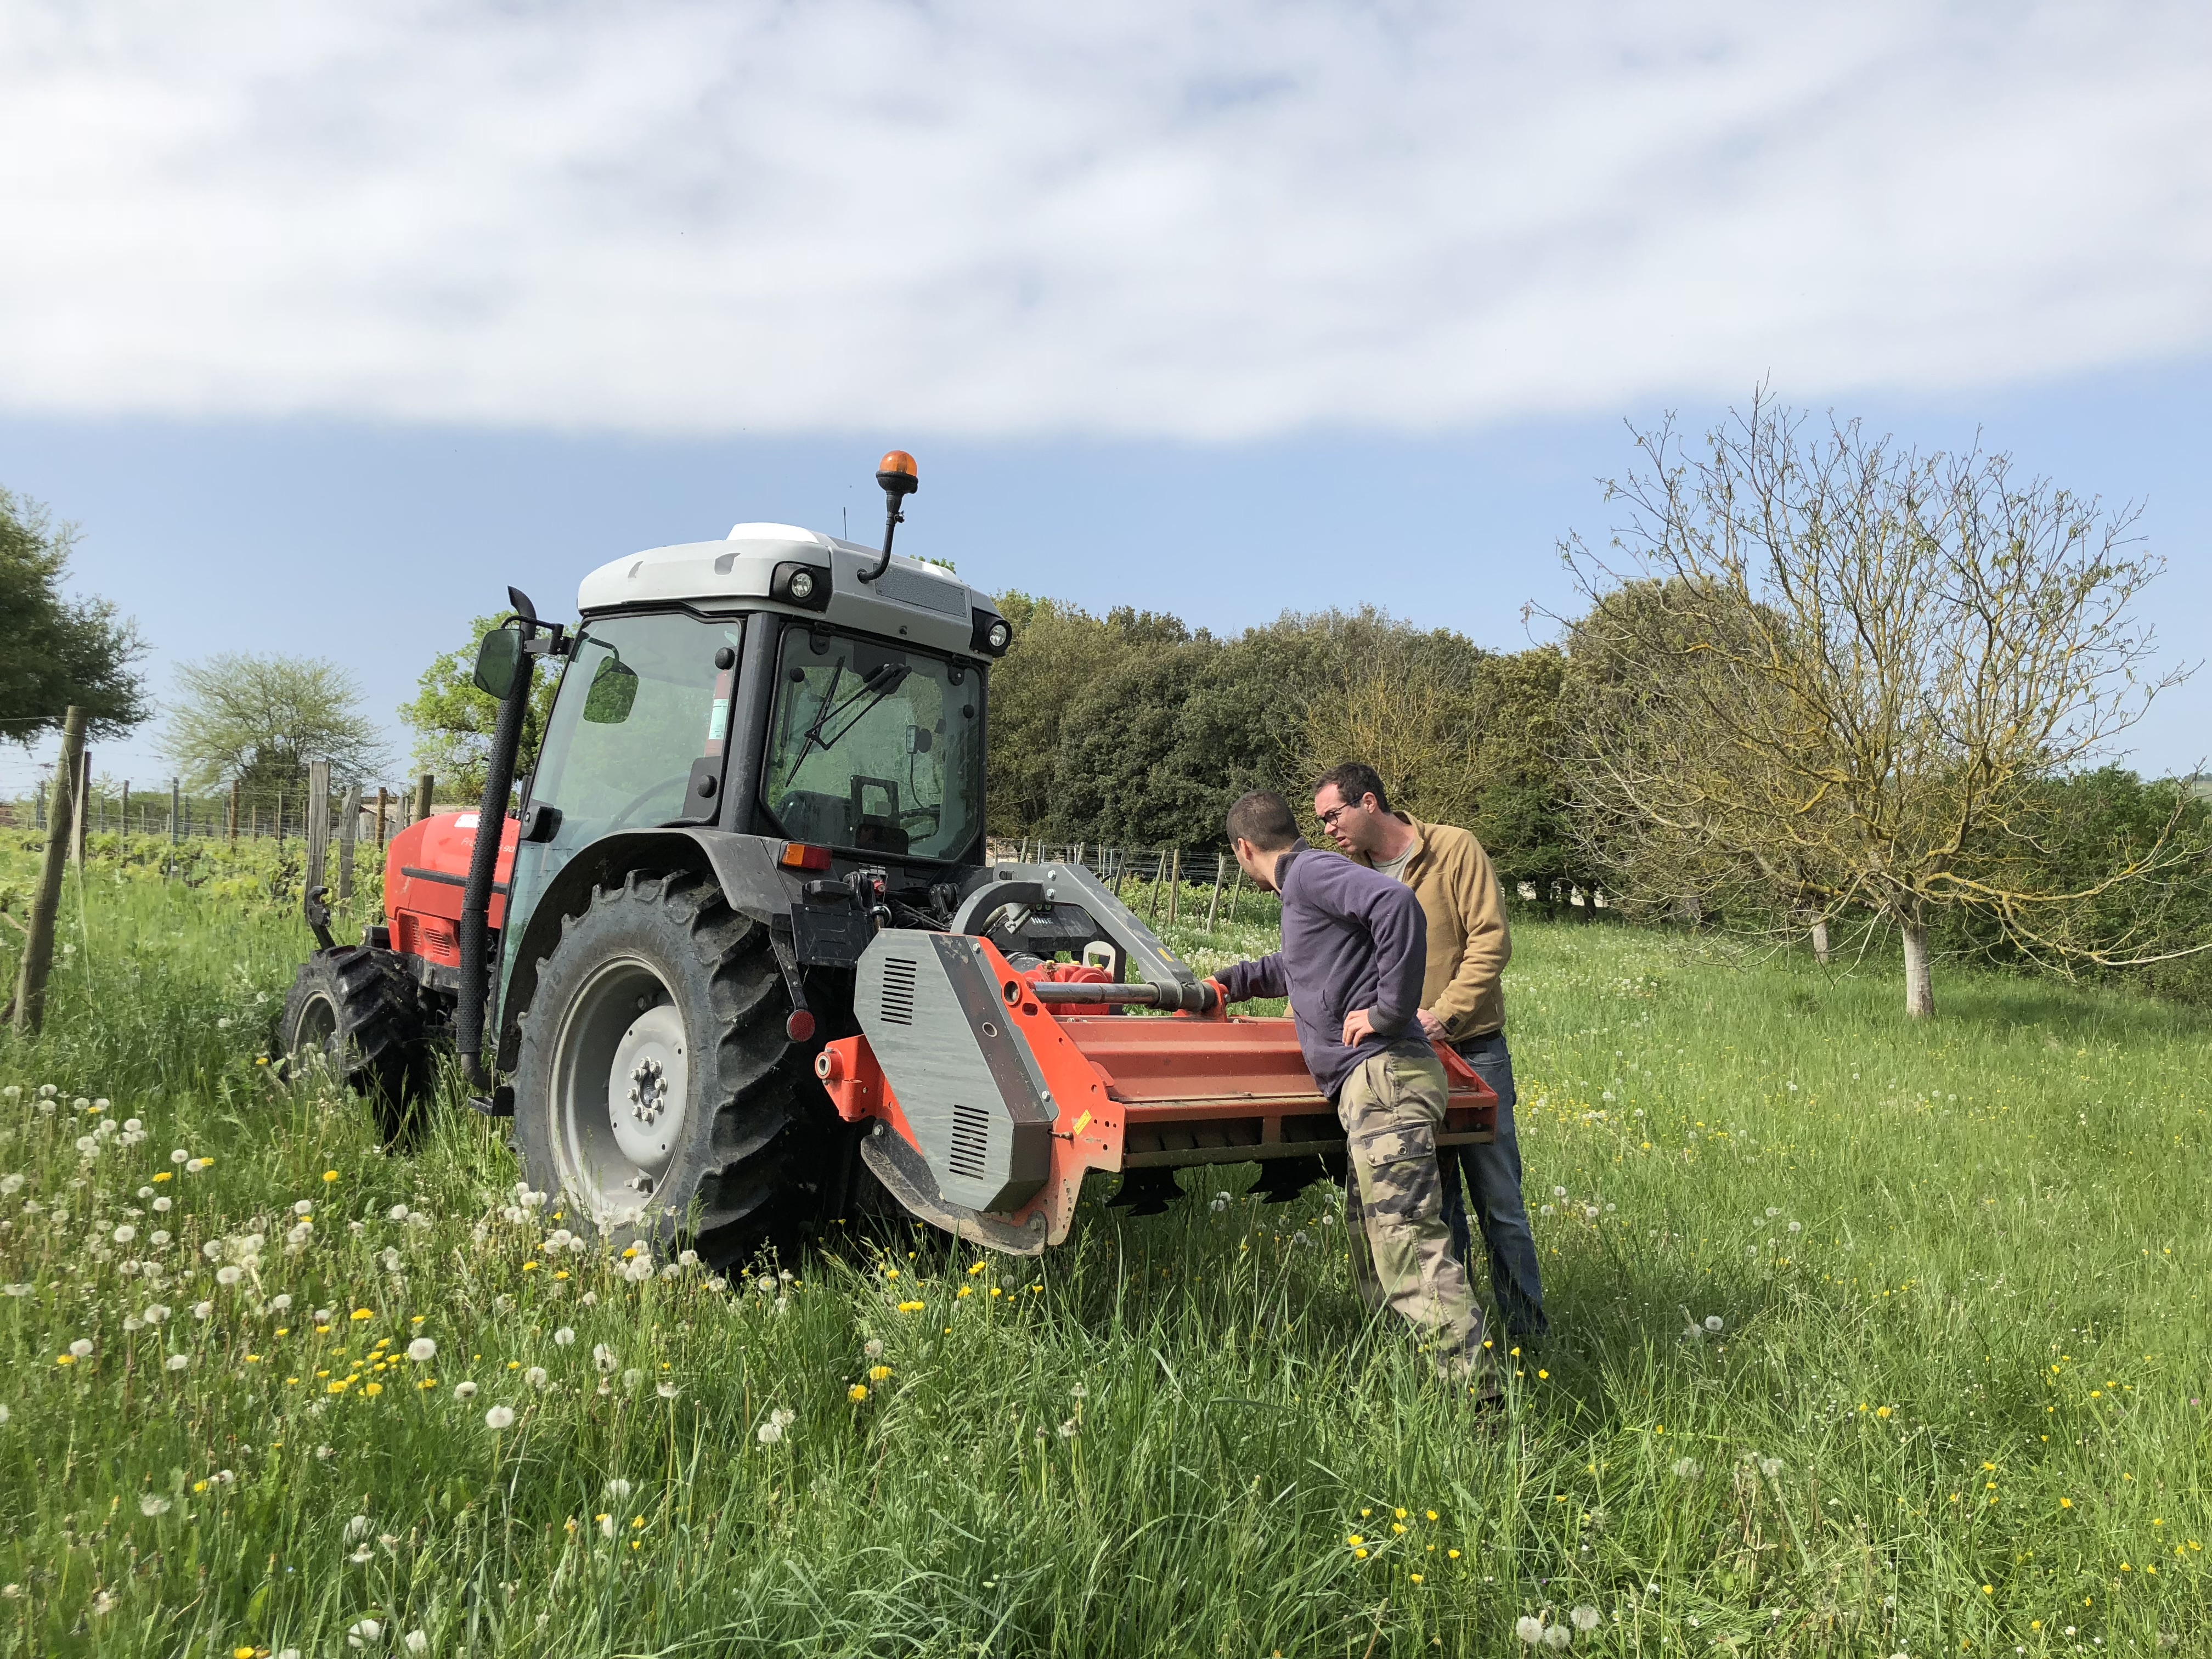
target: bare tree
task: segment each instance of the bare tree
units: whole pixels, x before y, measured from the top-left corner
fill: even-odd
[[[1570,647],[1581,659],[1613,665],[1612,692],[1589,696],[1580,712],[1579,790],[1624,884],[1758,908],[1800,928],[1856,911],[1898,927],[1904,946],[1908,1014],[1932,1013],[1929,923],[1947,905],[1984,910],[2024,950],[2049,962],[2124,965],[2169,954],[2138,937],[2097,937],[2094,901],[2121,884],[2156,880],[2192,857],[2172,832],[2069,890],[2051,890],[2033,874],[2053,827],[2045,781],[2083,765],[2140,717],[2154,695],[2182,677],[2152,669],[2152,635],[2130,607],[2161,562],[2138,550],[2133,508],[2111,512],[2039,478],[2020,480],[2003,455],[1918,453],[1832,422],[1819,432],[1761,395],[1691,455],[1670,422],[1636,437],[1643,467],[1607,489],[1629,512],[1605,557],[1571,539],[1562,550],[1591,605]]]

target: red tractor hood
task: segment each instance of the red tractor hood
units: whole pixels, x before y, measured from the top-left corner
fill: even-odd
[[[388,844],[384,897],[394,948],[440,963],[458,963],[458,924],[477,830],[478,813],[471,811],[436,815],[398,833]],[[512,816],[504,820],[488,915],[488,925],[495,931],[503,925],[507,889],[519,835],[519,823]]]

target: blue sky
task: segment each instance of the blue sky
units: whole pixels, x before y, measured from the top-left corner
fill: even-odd
[[[1818,19],[1727,7],[1130,6],[1108,18],[969,5],[498,7],[415,3],[352,15],[241,3],[196,12],[27,2],[0,21],[0,482],[82,526],[78,585],[118,600],[155,643],[157,690],[176,662],[223,649],[319,651],[349,661],[379,715],[511,580],[562,608],[585,568],[630,550],[769,518],[876,534],[875,455],[897,443],[924,469],[901,547],[951,558],[978,585],[1165,608],[1224,630],[1298,609],[1371,603],[1504,648],[1527,642],[1522,608],[1570,603],[1553,544],[1611,524],[1595,480],[1630,465],[1623,421],[1713,422],[1757,385],[1930,447],[1982,441],[2078,491],[2147,502],[2142,531],[2171,566],[2146,606],[2178,662],[2212,635],[2212,19],[2201,6],[1872,6]],[[2212,682],[2199,678],[2152,714],[2132,750],[2147,770],[2188,768],[2212,744]],[[145,733],[98,759],[143,783],[166,773]],[[0,790],[34,769],[0,748]]]

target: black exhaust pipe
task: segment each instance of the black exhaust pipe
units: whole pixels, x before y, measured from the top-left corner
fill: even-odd
[[[501,703],[488,761],[487,775],[459,921],[459,990],[455,1018],[457,1051],[471,1087],[490,1088],[491,1079],[481,1062],[489,997],[489,975],[486,956],[489,907],[519,748],[530,697],[534,662],[528,647],[538,626],[534,607],[526,595],[511,587],[508,594],[520,623],[512,676]]]

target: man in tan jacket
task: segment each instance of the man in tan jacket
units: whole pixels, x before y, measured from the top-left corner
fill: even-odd
[[[1423,823],[1390,809],[1381,776],[1364,763],[1350,763],[1330,769],[1316,785],[1314,811],[1334,842],[1346,855],[1412,888],[1426,917],[1427,951],[1419,1019],[1425,1034],[1454,1048],[1499,1097],[1495,1141],[1455,1148],[1489,1258],[1492,1285],[1503,1322],[1515,1340],[1534,1340],[1547,1330],[1536,1253],[1522,1190],[1522,1170],[1512,1117],[1516,1095],[1505,1036],[1502,975],[1511,950],[1502,894],[1489,859],[1473,834],[1454,826]],[[1468,1262],[1473,1243],[1460,1182],[1446,1170],[1444,1214],[1461,1261]]]

